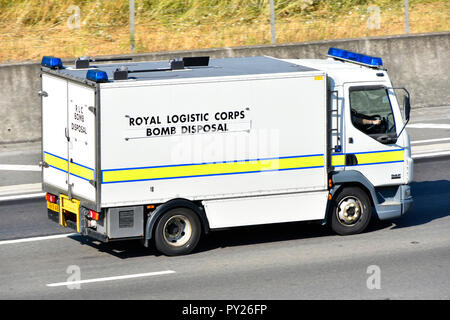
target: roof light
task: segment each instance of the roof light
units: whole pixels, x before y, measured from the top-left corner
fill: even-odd
[[[58,58],[51,56],[45,56],[42,58],[41,65],[52,69],[59,69],[63,68],[62,60],[59,58]]]
[[[108,76],[106,72],[101,70],[88,70],[86,77],[87,79],[98,83],[101,82],[108,82]]]
[[[329,48],[328,55],[328,56],[341,60],[353,62],[360,64],[366,65],[372,67],[381,67],[383,64],[382,59],[378,57],[374,57],[353,52],[341,49],[333,48]]]

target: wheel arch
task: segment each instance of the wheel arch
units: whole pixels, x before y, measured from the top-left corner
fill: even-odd
[[[333,172],[332,175],[333,186],[330,191],[333,200],[339,192],[341,192],[344,188],[353,187],[357,187],[364,191],[367,195],[372,206],[375,207],[375,214],[377,214],[376,209],[378,202],[376,195],[375,188],[369,180],[362,174],[358,171],[352,170],[345,171]],[[331,206],[331,199],[327,206],[326,215],[324,221],[327,222],[329,221]]]
[[[197,214],[199,218],[201,224],[201,228],[206,235],[209,231],[209,223],[202,205],[183,198],[177,198],[168,201],[160,205],[155,209],[147,220],[145,227],[145,232],[144,245],[148,248],[148,243],[151,238],[152,240],[154,228],[159,218],[166,212],[172,209],[179,208],[186,208],[191,210]]]

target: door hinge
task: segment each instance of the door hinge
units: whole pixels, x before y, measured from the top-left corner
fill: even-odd
[[[40,90],[38,93],[39,96],[42,97],[48,97],[48,93],[46,91]]]
[[[48,168],[49,166],[49,164],[44,161],[40,161],[39,163],[39,167],[44,168]]]

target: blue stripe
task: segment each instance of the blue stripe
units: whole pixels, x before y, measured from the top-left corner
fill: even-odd
[[[351,154],[364,154],[375,153],[392,152],[399,151],[403,151],[406,149],[402,148],[400,149],[389,150],[375,151],[360,152],[346,153],[332,153],[332,156],[337,156]]]
[[[380,162],[372,163],[362,164],[358,164],[354,166],[362,166],[369,165],[382,164],[397,163],[404,162],[404,160],[400,160],[398,161],[394,161]],[[351,167],[350,165],[349,167]]]
[[[88,169],[92,171],[96,171],[95,170],[91,168],[86,166],[73,161],[72,163],[82,167]]]
[[[45,153],[58,158],[65,161],[68,161],[68,159],[64,158],[59,156],[46,151],[43,152]]]
[[[52,165],[48,165],[48,166],[60,171],[65,172],[63,173],[67,173],[67,171],[53,166]]]
[[[389,150],[375,151],[362,152],[352,153],[354,154],[362,154],[377,153],[389,152],[404,151],[404,148],[400,149]]]

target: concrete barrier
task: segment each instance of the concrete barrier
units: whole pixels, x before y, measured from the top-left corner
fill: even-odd
[[[330,46],[382,57],[384,64],[388,71],[395,86],[405,86],[411,92],[413,108],[428,107],[450,105],[450,32],[435,33],[335,40],[285,44],[209,49],[189,51],[181,51],[150,53],[129,55],[136,61],[167,60],[177,57],[207,55],[213,58],[267,55],[282,58],[324,58]],[[40,89],[39,62],[0,65],[0,144],[30,141],[39,141],[41,137],[40,99],[37,94]],[[64,64],[72,64],[74,59],[64,60]]]

